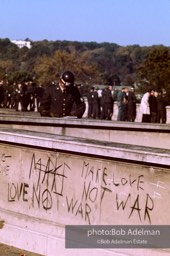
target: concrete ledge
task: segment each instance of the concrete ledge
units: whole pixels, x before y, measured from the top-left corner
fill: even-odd
[[[92,129],[99,129],[103,128],[108,129],[122,129],[133,130],[138,129],[142,130],[153,131],[157,132],[161,130],[163,132],[170,132],[170,124],[159,124],[135,122],[127,122],[113,121],[99,120],[83,118],[82,119],[78,119],[74,117],[55,118],[49,117],[40,117],[38,113],[35,113],[34,116],[31,116],[30,113],[26,112],[28,114],[22,115],[12,115],[8,114],[2,115],[0,117],[0,124],[17,124],[24,125],[28,124],[34,126],[41,126],[68,127],[78,127],[83,128],[88,127]]]
[[[95,135],[95,139],[99,141],[115,142],[119,143],[137,145],[159,148],[163,148],[170,149],[170,125],[156,124],[139,123],[123,122],[109,121],[85,119],[78,119],[69,117],[67,118],[48,118],[25,116],[13,116],[9,115],[7,116],[0,117],[0,123],[1,127],[19,129],[30,130],[34,131],[67,136],[72,136],[80,138],[91,139],[93,140]]]
[[[34,112],[30,111],[26,112],[19,111],[17,112],[13,109],[8,109],[0,108],[0,114],[2,115],[9,114],[9,113],[13,115],[27,116],[31,114],[31,115],[35,116],[39,116],[39,114],[38,112]],[[116,121],[117,120],[118,110],[117,103],[115,100],[113,108],[113,112],[112,121]],[[136,110],[137,114],[136,117],[135,122],[141,122],[142,118],[142,116],[140,110],[140,104],[137,104],[137,110],[136,108],[137,112]],[[168,124],[170,124],[170,106],[166,106],[167,121],[165,122]],[[87,118],[88,110],[88,105],[87,101],[85,101],[86,105],[86,110],[83,116],[85,118]]]
[[[73,137],[42,133],[22,130],[6,129],[0,129],[0,143],[11,143],[17,145],[21,145],[27,147],[36,147],[44,149],[45,148],[49,150],[55,150],[65,152],[81,154],[88,156],[107,158],[124,161],[131,162],[138,162],[146,164],[159,165],[170,165],[170,157],[169,150],[149,147],[137,146],[110,142],[84,139]]]

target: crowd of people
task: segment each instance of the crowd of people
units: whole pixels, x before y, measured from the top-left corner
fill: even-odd
[[[41,86],[37,86],[31,81],[20,83],[14,82],[11,86],[8,82],[0,81],[0,107],[24,111],[39,111],[41,116],[52,116],[61,117],[67,115],[71,115],[75,110],[75,106],[81,110],[74,115],[81,118],[85,111],[85,103],[79,89],[74,84],[74,75],[69,71],[65,71],[61,76],[58,83],[52,83],[46,90]],[[106,85],[103,89],[95,88],[93,85],[89,90],[87,97],[88,111],[87,116],[88,118],[105,120],[112,120],[114,106],[114,102],[117,102],[118,113],[117,114],[117,121],[125,121],[134,122],[136,118],[136,105],[137,101],[134,87],[128,88],[122,88],[116,91],[114,91],[112,86]],[[166,108],[164,98],[161,90],[157,91],[153,90],[148,90],[142,97],[140,105],[140,109],[142,116],[142,122],[161,123],[166,123]]]
[[[129,121],[134,122],[136,117],[136,106],[137,100],[135,96],[134,89],[133,87],[129,89],[127,88],[123,88],[117,92],[113,91],[113,90],[112,86],[105,86],[105,88],[101,90],[97,89],[94,88],[96,87],[91,87],[87,97],[88,103],[88,118],[111,120],[112,120],[113,110],[114,101],[117,101],[118,109],[117,121]]]
[[[14,109],[17,111],[21,110],[22,111],[35,111],[35,109],[39,110],[41,100],[44,92],[44,88],[41,86],[35,86],[35,84],[31,81],[27,81],[23,83],[20,83],[14,82],[11,84],[8,82],[4,82],[2,79],[0,82],[0,107]]]
[[[112,86],[107,86],[102,90],[91,87],[87,97],[88,103],[88,118],[99,119],[112,120],[114,101],[116,101],[118,110],[117,117],[117,121],[125,121],[134,122],[136,118],[137,110],[137,99],[135,93],[135,87],[130,87],[128,88],[124,87],[117,91],[113,90]],[[140,106],[140,110],[142,115],[142,122],[161,123],[166,123],[166,106],[162,91],[163,90],[150,90],[144,94],[141,100]]]
[[[111,120],[113,113],[113,107],[114,97],[112,89],[112,86],[107,86],[102,90],[96,89],[95,87],[91,87],[89,92],[87,96],[88,108],[88,118],[99,119]]]
[[[166,123],[166,105],[165,100],[163,96],[162,90],[148,90],[143,96],[141,100],[140,109],[140,110],[142,114],[142,122],[161,123]]]
[[[85,105],[83,97],[81,97],[78,87],[74,86],[74,82],[75,78],[73,73],[69,71],[66,71],[61,74],[59,81],[51,82],[45,89],[40,85],[37,86],[34,82],[28,81],[21,83],[14,82],[11,84],[7,81],[0,80],[0,107],[4,108],[13,109],[17,111],[38,111],[41,116],[58,117],[71,116],[69,115],[77,116],[77,118],[81,118],[85,111]]]

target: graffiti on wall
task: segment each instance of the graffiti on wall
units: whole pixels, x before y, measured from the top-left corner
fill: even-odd
[[[8,159],[12,157],[11,155],[8,155],[4,153],[2,154],[0,154],[0,175],[3,175],[8,176],[9,170],[9,166],[10,168],[8,161]]]
[[[89,223],[91,223],[89,216],[91,212],[91,205],[98,201],[100,206],[104,205],[104,200],[107,194],[109,194],[111,208],[115,209],[117,212],[120,211],[128,212],[128,218],[130,218],[136,214],[140,221],[147,221],[151,224],[151,213],[154,208],[154,202],[149,193],[145,192],[144,185],[145,182],[144,175],[139,175],[135,177],[132,177],[131,174],[126,175],[126,177],[119,177],[119,180],[116,180],[115,173],[110,171],[105,167],[102,169],[97,169],[93,166],[86,162],[83,162],[81,177],[84,181],[82,192],[82,201],[75,215],[79,212],[83,214],[82,206],[82,202],[86,201],[86,208],[89,211],[85,211],[85,220],[88,220]],[[73,212],[77,203],[72,197],[71,203],[69,206],[69,211],[71,207]],[[124,198],[121,197],[122,193],[119,191],[123,191],[125,187],[129,187],[128,188],[129,193],[124,193]],[[112,177],[110,179],[110,172]],[[133,195],[135,190],[135,196]]]
[[[104,211],[109,209],[110,216],[118,215],[125,216],[127,220],[133,222],[133,217],[142,223],[152,223],[152,217],[155,207],[155,199],[152,192],[148,187],[149,181],[142,172],[123,171],[110,162],[109,164],[102,161],[94,160],[90,160],[83,157],[78,160],[78,165],[74,159],[68,162],[67,158],[58,154],[48,155],[43,153],[41,157],[35,153],[32,153],[29,161],[29,166],[25,167],[24,174],[24,179],[16,182],[8,182],[8,203],[21,203],[28,204],[33,208],[48,212],[64,210],[67,215],[81,219],[84,223],[93,224],[94,218],[96,212]],[[10,167],[7,160],[10,156],[3,154],[1,157],[0,174],[4,173],[9,174]],[[154,194],[161,195],[161,190],[165,188],[162,181],[161,186],[154,187]],[[4,164],[2,169],[2,163]]]

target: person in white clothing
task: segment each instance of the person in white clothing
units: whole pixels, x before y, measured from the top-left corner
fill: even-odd
[[[149,99],[151,91],[147,91],[143,96],[141,100],[140,109],[140,110],[142,114],[142,122],[150,122],[150,112],[149,103]]]

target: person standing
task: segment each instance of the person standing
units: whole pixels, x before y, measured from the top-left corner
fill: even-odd
[[[41,84],[39,85],[35,88],[35,93],[36,107],[38,112],[39,112],[41,101],[43,97],[44,91],[44,89]]]
[[[101,115],[101,102],[102,94],[102,90],[98,88],[97,87],[98,101],[98,119],[100,119]]]
[[[106,93],[107,87],[106,87],[102,89],[101,96],[101,102],[100,100],[101,104],[101,112],[100,119],[106,119],[105,113],[106,113],[105,107],[106,109],[105,103]]]
[[[90,89],[90,90],[87,96],[88,106],[88,118],[93,118],[93,111],[94,103],[93,105],[94,97],[94,89],[93,85]]]
[[[166,123],[166,105],[165,100],[162,93],[162,90],[159,90],[158,93],[156,100],[157,98],[157,111],[158,109],[157,118],[157,122],[160,123]]]
[[[27,81],[26,81],[22,83],[22,91],[23,95],[22,100],[22,111],[28,111],[29,98],[29,94],[27,92],[29,82]]]
[[[4,95],[4,82],[2,79],[0,82],[0,108],[3,107]]]
[[[128,103],[127,98],[128,100],[127,89],[125,88],[123,88],[118,92],[117,97],[118,110],[117,121],[126,121],[127,115],[127,101]]]
[[[106,110],[105,114],[106,120],[111,120],[113,113],[113,98],[112,87],[110,84],[107,88],[105,98],[105,112]]]
[[[94,88],[93,97],[94,95],[93,100],[93,110],[92,115],[93,119],[98,119],[99,115],[99,103],[98,94],[96,88]]]
[[[7,108],[11,108],[11,98],[12,88],[8,81],[7,81],[4,88],[4,107]]]
[[[140,109],[140,110],[142,114],[142,122],[150,122],[150,113],[149,102],[150,92],[152,91],[148,90],[143,96],[141,100]]]
[[[43,95],[43,97],[40,106],[40,116],[58,117],[73,116],[77,116],[77,118],[81,118],[83,115],[85,111],[85,104],[83,98],[82,98],[78,89],[74,84],[74,80],[75,80],[74,74],[70,71],[66,71],[61,74],[61,75],[58,83],[51,83],[46,89]],[[75,101],[76,107],[74,111],[72,111],[72,108]]]
[[[30,111],[34,111],[35,109],[35,87],[32,81],[29,81],[27,87],[27,92],[26,90],[28,102],[27,108],[28,108],[28,106]]]
[[[131,122],[134,122],[136,117],[136,95],[135,97],[134,87],[131,87],[131,88],[128,93],[128,107],[127,120]]]
[[[150,94],[149,100],[150,116],[150,122],[152,123],[156,123],[157,121],[157,114],[158,110],[157,105],[157,100],[155,96],[155,92],[153,89]]]
[[[19,105],[20,103],[20,108],[22,112],[23,106],[23,97],[22,84],[20,83],[16,85],[15,92],[15,108],[17,112],[19,109]]]

